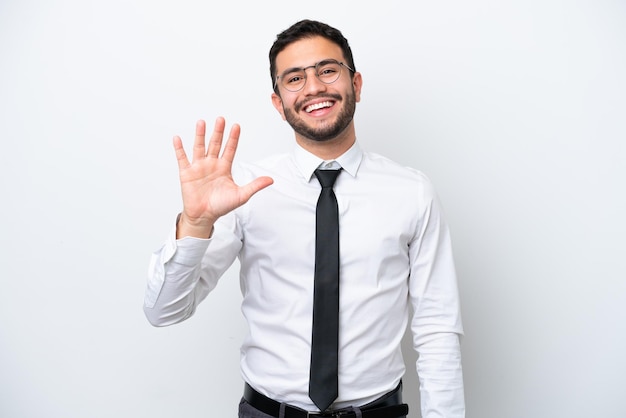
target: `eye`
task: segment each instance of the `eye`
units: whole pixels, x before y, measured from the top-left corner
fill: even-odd
[[[328,84],[329,84],[337,80],[340,74],[341,68],[339,64],[334,62],[326,63],[320,66],[319,65],[317,76],[320,80]]]
[[[281,77],[283,85],[289,88],[297,88],[305,82],[306,75],[303,71],[299,70],[294,70],[284,73]]]
[[[284,82],[288,84],[294,84],[301,83],[304,79],[304,77],[300,74],[289,74],[291,75],[287,75],[284,79]]]
[[[338,70],[337,66],[333,65],[328,65],[323,67],[322,67],[319,72],[319,75],[322,76],[328,75],[332,75],[338,72]]]

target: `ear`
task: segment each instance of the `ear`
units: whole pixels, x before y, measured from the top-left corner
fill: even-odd
[[[355,71],[352,81],[355,94],[355,98],[356,102],[360,102],[360,98],[361,90],[363,83],[362,77],[361,73]]]
[[[278,94],[274,93],[272,93],[271,97],[272,103],[276,110],[280,113],[283,120],[286,120],[283,107],[282,99]]]

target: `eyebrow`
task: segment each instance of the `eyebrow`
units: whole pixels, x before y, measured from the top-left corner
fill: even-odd
[[[330,62],[335,63],[333,62],[340,63],[341,63],[341,61],[331,58],[327,58],[313,64],[305,67],[292,67],[287,69],[280,74],[280,76],[291,73],[291,72],[295,72],[303,70],[307,68],[313,68],[318,65],[321,64],[326,64]]]

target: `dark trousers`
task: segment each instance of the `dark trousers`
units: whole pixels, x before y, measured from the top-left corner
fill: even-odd
[[[273,417],[262,412],[256,409],[250,405],[242,397],[239,407],[239,413],[238,417],[241,418],[273,418]]]

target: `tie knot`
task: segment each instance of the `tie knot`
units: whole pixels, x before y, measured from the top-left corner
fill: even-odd
[[[337,169],[325,170],[317,169],[314,173],[322,187],[323,188],[332,188],[341,170],[341,168]]]

